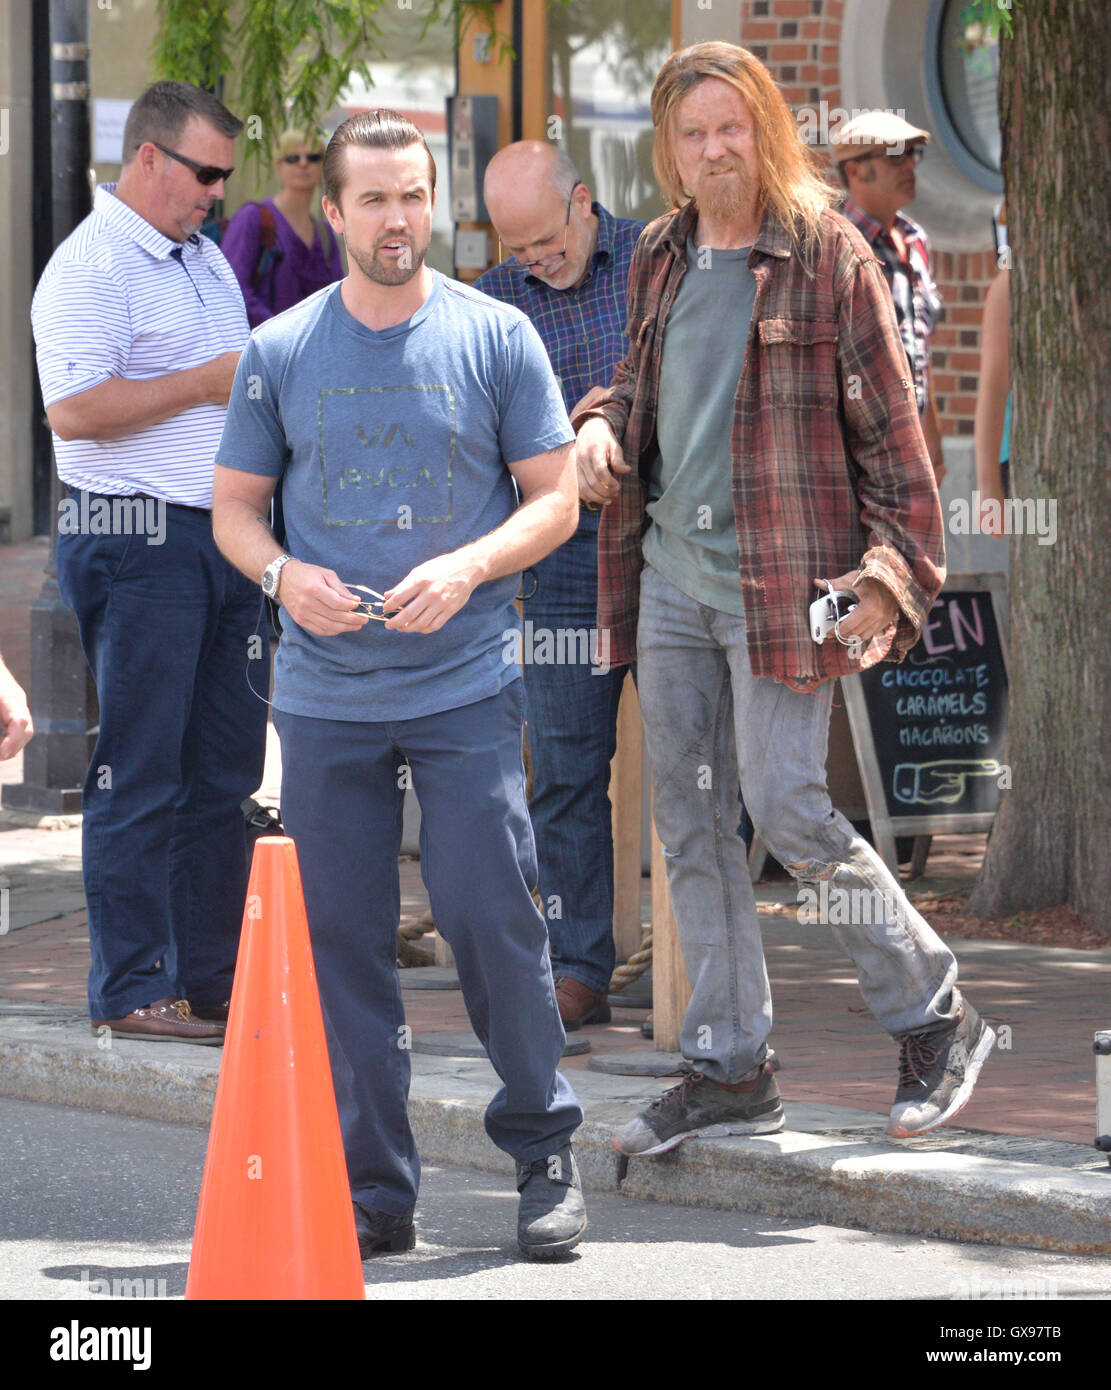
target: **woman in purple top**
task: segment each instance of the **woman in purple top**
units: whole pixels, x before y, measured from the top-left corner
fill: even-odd
[[[242,286],[249,322],[252,328],[344,276],[338,241],[324,220],[312,216],[322,175],[323,142],[299,130],[288,130],[279,138],[276,167],[281,190],[262,204],[246,203],[229,221],[220,246]],[[271,210],[274,228],[272,249],[266,249],[264,231],[264,207]]]

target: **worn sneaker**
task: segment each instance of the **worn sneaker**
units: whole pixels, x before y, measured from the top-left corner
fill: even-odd
[[[904,1033],[900,1038],[899,1084],[890,1116],[889,1132],[893,1137],[906,1138],[926,1132],[956,1115],[968,1101],[982,1066],[995,1043],[995,1034],[967,1001],[962,999],[960,1011],[952,1026],[942,1031]]]
[[[518,1245],[522,1256],[532,1260],[555,1260],[567,1255],[579,1242],[587,1227],[580,1175],[571,1145],[567,1144],[550,1156],[525,1163],[516,1163],[517,1186],[520,1193],[518,1217]]]
[[[729,1085],[714,1082],[703,1073],[692,1071],[676,1086],[664,1092],[614,1137],[613,1143],[621,1153],[631,1156],[647,1156],[665,1153],[690,1136],[718,1137],[775,1133],[784,1127],[784,1114],[774,1073],[780,1064],[770,1049],[765,1059],[744,1076],[740,1082]]]

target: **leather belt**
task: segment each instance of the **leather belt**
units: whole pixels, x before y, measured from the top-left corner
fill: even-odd
[[[169,499],[153,497],[153,495],[140,492],[131,495],[144,500],[152,500],[162,502],[166,505],[177,507],[187,510],[200,513],[207,516],[211,517],[211,509],[198,507],[188,504],[178,503]]]

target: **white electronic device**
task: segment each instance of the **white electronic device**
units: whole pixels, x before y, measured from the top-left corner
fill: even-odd
[[[851,591],[835,590],[819,597],[809,606],[810,629],[814,642],[821,644],[829,633],[834,630],[836,623],[850,614],[858,604],[859,600],[857,595]]]

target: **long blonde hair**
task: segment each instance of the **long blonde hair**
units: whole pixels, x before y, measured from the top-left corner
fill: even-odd
[[[726,42],[709,41],[678,50],[669,57],[657,76],[650,101],[655,134],[652,164],[665,199],[676,209],[688,201],[674,158],[675,112],[678,104],[706,78],[717,78],[731,85],[744,99],[753,117],[759,171],[757,203],[761,212],[770,209],[798,250],[814,239],[821,214],[838,196],[821,174],[818,158],[803,139],[797,122],[765,65],[748,50]]]

